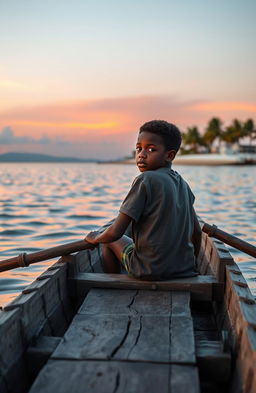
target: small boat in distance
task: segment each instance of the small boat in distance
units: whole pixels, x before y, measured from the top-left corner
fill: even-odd
[[[149,393],[186,391],[190,393],[217,392],[252,393],[256,392],[256,375],[255,371],[256,351],[256,303],[239,268],[223,243],[203,233],[201,248],[197,261],[200,274],[196,277],[175,279],[163,281],[144,281],[132,278],[124,274],[102,274],[100,248],[81,251],[74,255],[66,255],[42,274],[13,301],[0,312],[0,393],[72,393],[145,392]],[[24,254],[20,261],[25,262]]]

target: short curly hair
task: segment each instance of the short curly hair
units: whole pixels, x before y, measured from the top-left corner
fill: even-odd
[[[156,134],[161,136],[166,149],[169,150],[175,150],[177,153],[181,145],[182,139],[182,138],[180,130],[173,124],[163,120],[154,120],[147,122],[140,127],[139,133],[144,132],[148,132]]]

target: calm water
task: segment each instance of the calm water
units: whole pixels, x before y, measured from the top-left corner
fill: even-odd
[[[134,177],[139,173],[136,167],[132,165],[62,164],[50,164],[0,163],[0,259],[10,258],[24,252],[31,252],[82,239],[88,231],[98,228],[116,215],[119,207]],[[256,166],[221,167],[173,166],[189,183],[196,196],[196,211],[206,221],[219,227],[255,245],[256,204],[255,200],[256,190]],[[22,268],[0,273],[0,306],[4,305],[11,300],[55,260],[42,263],[38,263],[27,268]],[[242,270],[255,296],[256,294],[256,260],[233,249],[232,254]]]

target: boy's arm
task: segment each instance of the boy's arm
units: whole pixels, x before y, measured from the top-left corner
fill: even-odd
[[[194,228],[191,240],[194,246],[195,254],[196,258],[198,255],[200,250],[202,234],[202,231],[196,215],[194,208],[193,209],[193,216]]]
[[[127,215],[123,213],[119,213],[117,217],[114,221],[113,224],[108,227],[105,231],[101,233],[97,231],[90,232],[85,238],[85,240],[92,244],[96,245],[99,243],[108,243],[113,242],[117,240],[122,237],[122,236],[125,232],[132,219],[132,218]]]

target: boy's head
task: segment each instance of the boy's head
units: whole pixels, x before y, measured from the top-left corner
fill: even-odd
[[[163,120],[153,120],[148,122],[147,122],[140,127],[140,129],[139,133],[144,132],[148,132],[159,135],[162,137],[163,143],[167,151],[168,150],[173,150],[177,153],[181,145],[182,137],[181,138],[181,133],[177,127],[173,124]]]
[[[181,141],[181,134],[178,128],[174,125],[165,121],[159,120],[154,120],[144,124],[140,129],[136,146],[136,162],[139,169],[142,172],[150,170],[155,170],[162,167],[170,166],[171,163],[180,147]]]

